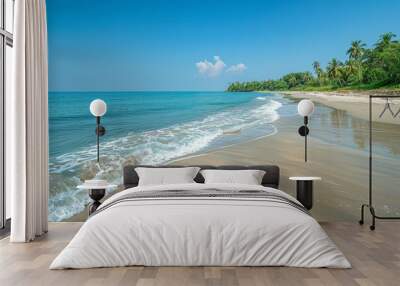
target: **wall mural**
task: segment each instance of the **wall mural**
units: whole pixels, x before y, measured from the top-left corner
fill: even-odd
[[[244,3],[189,1],[125,1],[114,3],[107,1],[48,1],[49,63],[50,184],[49,217],[51,221],[84,220],[87,215],[88,193],[76,187],[86,179],[101,178],[120,185],[123,164],[208,164],[213,165],[236,164],[278,164],[281,168],[281,189],[294,196],[295,186],[289,176],[319,176],[323,179],[315,183],[313,215],[320,220],[359,220],[360,205],[368,200],[369,95],[391,95],[400,93],[400,45],[398,38],[400,22],[395,12],[400,10],[400,3],[365,1],[362,14],[358,1],[306,1],[307,6],[297,1],[252,1]],[[400,178],[400,98],[387,99],[374,97],[372,107],[374,168],[374,202],[380,215],[400,216]],[[309,119],[308,160],[304,163],[304,139],[296,132],[304,122],[297,109],[298,102],[305,98],[312,99],[316,109]],[[95,99],[103,99],[107,105],[107,111],[100,121],[107,131],[100,139],[100,159],[97,165],[96,120],[90,112],[89,105]],[[333,24],[323,16],[327,10],[338,16]],[[313,15],[312,21],[304,15]]]

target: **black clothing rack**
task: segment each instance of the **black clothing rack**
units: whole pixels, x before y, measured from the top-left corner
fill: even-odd
[[[372,217],[372,223],[370,226],[370,230],[375,230],[375,219],[388,220],[396,220],[400,219],[400,217],[393,217],[389,216],[389,217],[377,215],[373,206],[372,191],[372,133],[372,102],[373,98],[382,98],[387,100],[384,110],[381,112],[380,117],[381,117],[387,108],[390,111],[393,117],[396,117],[399,113],[394,114],[390,108],[389,101],[389,99],[396,98],[400,98],[400,95],[389,95],[385,96],[371,95],[369,97],[369,200],[368,204],[362,204],[361,209],[361,220],[359,221],[360,225],[364,225],[364,209],[367,208],[369,209]]]

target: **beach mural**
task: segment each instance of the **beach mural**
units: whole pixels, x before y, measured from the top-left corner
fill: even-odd
[[[176,164],[181,165],[276,164],[281,167],[281,189],[294,196],[296,186],[287,177],[305,175],[323,177],[315,186],[313,215],[320,220],[358,220],[360,205],[368,199],[368,94],[392,95],[400,93],[400,44],[398,40],[400,21],[387,15],[396,10],[392,1],[365,10],[366,15],[373,13],[377,23],[373,29],[363,27],[366,16],[357,14],[353,20],[354,32],[348,32],[349,18],[339,17],[336,30],[328,35],[332,41],[327,44],[324,32],[332,28],[320,19],[320,25],[315,34],[305,33],[282,24],[277,14],[289,4],[288,20],[306,30],[316,26],[298,18],[304,11],[304,7],[291,1],[275,1],[257,2],[256,8],[243,9],[243,5],[223,2],[213,5],[209,3],[175,1],[169,5],[161,1],[138,2],[128,1],[121,5],[90,1],[48,1],[49,59],[49,102],[50,176],[49,221],[84,220],[87,215],[86,207],[90,200],[86,191],[76,188],[84,180],[99,177],[120,185],[123,164]],[[400,193],[398,189],[400,168],[400,98],[388,101],[384,98],[373,101],[374,199],[377,211],[383,215],[400,215]],[[315,104],[315,111],[310,119],[309,161],[304,163],[304,139],[296,133],[303,120],[297,113],[297,103],[304,98],[310,98]],[[101,120],[107,131],[100,141],[100,165],[96,164],[95,118],[90,114],[89,103],[99,97],[107,103],[107,113]],[[271,27],[279,27],[295,38],[301,33],[303,46],[293,53],[291,38],[282,39],[281,32],[266,30],[263,20]],[[330,10],[341,10],[344,4],[339,1],[307,1],[316,15],[329,4]],[[358,9],[357,1],[346,1],[346,11],[350,16]],[[317,39],[325,44],[316,44],[311,54],[309,42]],[[381,114],[388,103],[391,111]],[[111,38],[105,41],[102,33],[108,33]],[[234,25],[240,15],[242,25]],[[230,15],[223,13],[229,5]]]

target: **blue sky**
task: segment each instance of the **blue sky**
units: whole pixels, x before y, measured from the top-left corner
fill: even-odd
[[[105,91],[138,90],[224,90],[230,82],[277,78],[288,72],[311,70],[313,60],[319,60],[324,67],[333,56],[344,60],[346,50],[352,40],[361,40],[370,45],[374,43],[380,34],[391,31],[400,36],[400,1],[390,0],[296,0],[232,1],[149,0],[145,1],[123,0],[47,0],[49,52],[49,91]]]

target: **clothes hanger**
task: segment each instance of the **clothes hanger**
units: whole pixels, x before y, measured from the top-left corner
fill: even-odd
[[[390,104],[392,103],[390,102],[388,96],[386,99],[386,102],[383,110],[379,116],[380,119],[388,109],[392,116],[394,118],[399,114],[400,110],[395,114],[391,108]]]
[[[394,118],[396,118],[398,114],[399,116],[400,112],[400,107],[399,110],[395,113]]]

